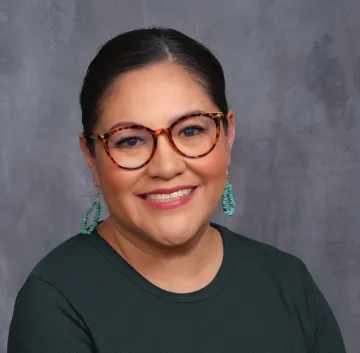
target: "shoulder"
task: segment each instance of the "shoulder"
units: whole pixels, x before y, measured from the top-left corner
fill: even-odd
[[[269,265],[278,266],[282,267],[285,265],[290,265],[291,267],[304,266],[302,261],[297,257],[291,254],[281,250],[272,245],[262,242],[255,240],[235,232],[223,226],[215,225],[222,234],[228,238],[235,251],[241,252],[245,251],[252,257]]]
[[[300,279],[306,281],[309,274],[306,266],[302,260],[295,256],[279,249],[274,246],[252,239],[232,231],[225,227],[217,226],[222,233],[229,238],[229,242],[233,248],[233,252],[235,255],[235,261],[241,266],[248,266],[249,270],[255,270],[263,272],[272,277],[275,281],[287,282],[292,285],[296,281]]]
[[[54,347],[62,347],[63,351],[69,351],[70,347],[91,344],[87,333],[87,327],[76,306],[77,302],[69,289],[74,281],[70,281],[70,285],[66,283],[68,278],[75,278],[72,273],[77,271],[68,272],[59,270],[67,267],[69,263],[75,263],[74,259],[82,245],[78,238],[74,237],[57,247],[41,260],[30,274],[20,289],[17,295],[9,328],[8,347],[8,352],[20,352],[59,351]],[[60,271],[64,274],[59,275]]]
[[[94,244],[93,235],[76,234],[59,245],[52,250],[38,262],[28,276],[22,288],[26,287],[31,283],[42,283],[57,290],[69,298],[73,296],[75,291],[78,291],[81,287],[85,292],[91,286],[95,284],[95,278],[97,278],[105,273],[109,273],[109,264]]]
[[[268,297],[271,289],[275,289],[277,294],[279,294],[282,301],[293,316],[297,318],[309,351],[334,352],[345,352],[344,344],[340,330],[335,317],[329,305],[324,296],[316,284],[312,276],[303,262],[295,256],[280,250],[273,246],[250,239],[227,229],[223,228],[224,233],[230,238],[230,242],[234,248],[237,267],[245,267],[245,271],[249,271],[255,280],[266,282],[263,291]]]
[[[31,329],[27,322],[23,322],[22,318],[25,316],[34,322],[52,319],[53,315],[60,317],[58,313],[66,313],[67,317],[77,320],[72,307],[72,289],[75,283],[81,283],[82,278],[86,280],[86,274],[88,270],[84,268],[89,266],[92,253],[97,252],[91,244],[88,237],[81,234],[77,234],[63,242],[52,250],[38,262],[28,276],[25,282],[21,287],[16,297],[12,326],[18,328],[26,327],[27,331]]]
[[[76,234],[63,242],[54,248],[39,261],[30,273],[29,277],[46,277],[52,272],[56,272],[57,268],[62,268],[74,265],[85,258],[88,257],[88,253],[91,252],[92,247],[87,236],[82,234]]]
[[[311,332],[312,328],[314,305],[314,296],[318,291],[310,273],[303,261],[297,257],[268,244],[257,241],[223,228],[224,234],[229,238],[228,242],[232,248],[232,253],[234,257],[233,263],[234,263],[236,281],[241,281],[242,286],[245,282],[250,290],[259,291],[263,293],[267,293],[267,297],[278,298],[287,311],[302,322],[306,322],[307,331]]]

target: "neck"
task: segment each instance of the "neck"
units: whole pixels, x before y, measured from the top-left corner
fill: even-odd
[[[195,291],[201,289],[211,282],[216,275],[221,265],[223,257],[223,249],[221,236],[217,230],[211,227],[209,223],[202,226],[196,234],[187,243],[180,246],[173,247],[161,246],[145,239],[145,237],[128,231],[122,227],[116,222],[110,217],[98,226],[98,232],[134,269],[153,284],[165,290],[178,293],[186,293]]]

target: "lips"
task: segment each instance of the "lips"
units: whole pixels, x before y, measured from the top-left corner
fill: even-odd
[[[154,193],[146,194],[143,196],[146,200],[156,202],[164,202],[176,200],[180,198],[189,195],[192,191],[193,193],[194,188],[187,188],[185,189],[181,189],[177,191],[175,191],[171,193]]]
[[[196,186],[190,185],[186,185],[184,186],[178,186],[171,188],[162,188],[154,190],[151,190],[150,192],[139,195],[139,196],[148,201],[153,202],[167,202],[177,200],[190,194],[195,190]]]
[[[170,194],[177,191],[185,189],[192,189],[196,187],[195,185],[184,185],[180,186],[176,186],[171,188],[161,188],[152,190],[141,195],[159,194]]]
[[[197,188],[196,186],[182,186],[173,188],[152,190],[151,192],[139,195],[146,205],[156,210],[168,210],[175,209],[184,205],[188,203],[193,197]]]

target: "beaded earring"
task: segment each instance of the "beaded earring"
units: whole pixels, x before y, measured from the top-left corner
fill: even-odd
[[[227,171],[227,181],[225,189],[222,198],[222,203],[223,211],[227,216],[231,216],[234,214],[236,205],[234,197],[232,191],[232,186],[230,182],[229,181],[229,174]]]
[[[98,188],[96,197],[94,201],[88,209],[85,216],[82,221],[81,233],[84,234],[90,234],[95,229],[98,224],[100,218],[101,208],[101,202],[99,198],[100,192],[99,186]],[[87,223],[90,216],[90,215],[95,208],[96,212],[92,223],[89,227],[87,227]]]

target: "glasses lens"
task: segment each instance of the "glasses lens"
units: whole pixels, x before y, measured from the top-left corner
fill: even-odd
[[[111,156],[121,167],[130,168],[137,168],[147,162],[151,155],[153,147],[153,137],[148,131],[141,129],[133,128],[129,128],[117,132],[110,136],[108,143],[109,152]]]
[[[195,157],[203,155],[210,151],[214,144],[216,139],[217,127],[215,120],[206,116],[201,115],[180,121],[174,126],[172,133],[173,140],[177,148],[184,154],[190,157]]]

